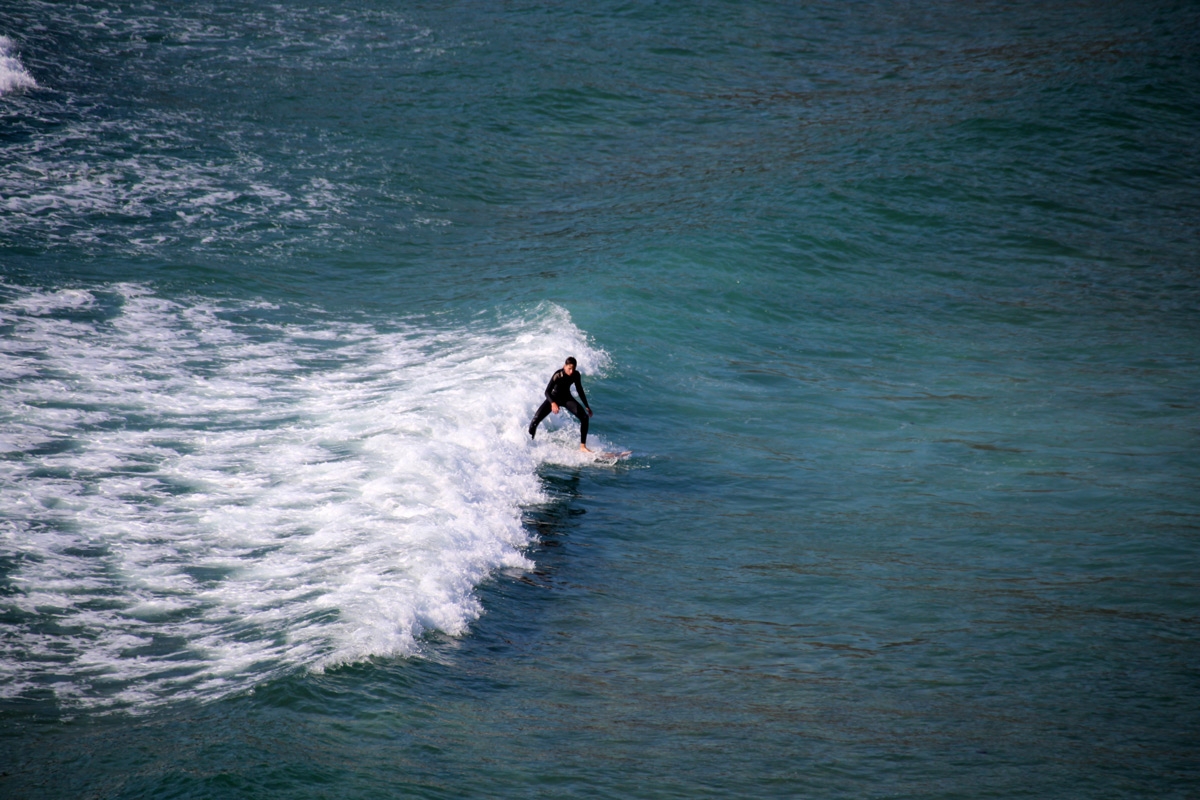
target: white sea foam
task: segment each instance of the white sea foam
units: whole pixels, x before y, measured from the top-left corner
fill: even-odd
[[[0,36],[0,96],[14,92],[38,88],[38,84],[17,57],[12,53],[15,49],[14,43],[8,37]]]
[[[183,696],[220,696],[290,670],[322,668],[375,656],[416,654],[423,631],[462,634],[481,611],[474,588],[496,569],[526,567],[521,505],[544,500],[535,471],[540,461],[572,459],[571,427],[559,421],[532,446],[523,430],[551,370],[568,350],[594,375],[606,359],[557,307],[543,307],[525,318],[452,329],[412,324],[384,328],[260,305],[168,300],[133,285],[87,291],[17,292],[0,309],[0,560],[8,634],[0,642],[0,695],[11,697],[47,685],[65,702],[91,706],[157,703]]]

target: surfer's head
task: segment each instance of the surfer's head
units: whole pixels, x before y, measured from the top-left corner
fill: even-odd
[[[572,375],[577,365],[576,359],[573,357],[567,357],[564,364],[563,371],[568,375]]]

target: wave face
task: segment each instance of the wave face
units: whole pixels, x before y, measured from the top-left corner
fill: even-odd
[[[174,698],[222,696],[288,671],[315,670],[377,656],[418,654],[421,634],[433,630],[458,635],[482,612],[473,588],[499,568],[526,568],[521,506],[544,500],[535,471],[540,461],[572,459],[570,427],[550,432],[531,447],[524,428],[548,374],[569,350],[592,375],[606,362],[558,306],[542,306],[525,318],[480,323],[467,329],[326,319],[320,311],[234,301],[165,299],[135,284],[42,292],[6,288],[0,318],[0,581],[7,636],[0,640],[0,693],[11,698],[49,690],[68,707],[148,706]]]

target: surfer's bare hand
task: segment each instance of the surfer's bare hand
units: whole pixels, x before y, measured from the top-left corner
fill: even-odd
[[[553,402],[551,404],[551,409],[554,414],[560,413],[559,412],[559,405]]]

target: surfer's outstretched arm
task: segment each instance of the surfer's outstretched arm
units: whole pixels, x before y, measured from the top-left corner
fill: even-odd
[[[549,404],[550,411],[555,414],[560,410],[555,400],[554,393],[557,380],[560,378],[561,370],[553,374],[544,392],[544,396]]]
[[[583,406],[586,410],[589,417],[592,416],[592,411],[586,397],[586,395],[582,386],[581,374],[576,370],[573,375],[573,384]]]

